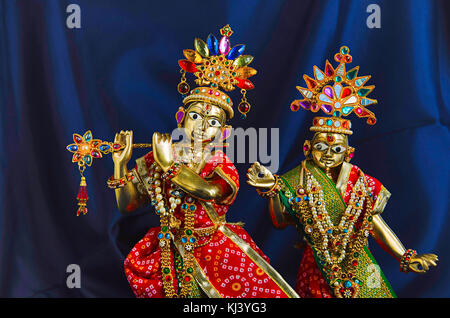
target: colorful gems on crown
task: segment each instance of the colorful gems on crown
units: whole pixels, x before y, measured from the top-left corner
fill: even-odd
[[[363,86],[369,80],[370,76],[363,76],[358,77],[359,65],[346,72],[345,64],[350,63],[352,59],[349,48],[344,45],[335,55],[335,60],[340,63],[335,69],[326,59],[325,68],[322,72],[317,66],[313,66],[314,78],[312,78],[307,75],[303,75],[307,88],[296,86],[305,99],[293,101],[290,106],[292,111],[297,111],[301,108],[315,112],[320,109],[327,114],[336,118],[349,115],[353,112],[359,117],[367,117],[367,123],[373,125],[376,121],[375,115],[365,108],[366,106],[378,103],[375,99],[366,98],[374,88],[374,86]],[[336,122],[333,117],[332,124],[328,126],[334,129],[342,129],[349,130],[349,127],[344,127],[342,122]],[[324,124],[328,123],[325,119]]]
[[[245,48],[245,44],[239,44],[232,47],[229,38],[234,33],[228,24],[220,30],[222,37],[219,41],[213,34],[209,35],[206,42],[198,38],[195,39],[194,44],[195,50],[187,49],[182,52],[187,60],[180,60],[179,64],[183,72],[192,73],[197,77],[196,82],[199,86],[209,86],[216,90],[233,91],[237,85],[243,95],[240,110],[251,109],[245,97],[245,92],[254,88],[254,84],[248,79],[256,74],[256,70],[248,66],[253,60],[253,56],[247,55],[243,55]],[[223,107],[229,116],[233,116],[232,104],[231,100],[228,96],[222,97],[222,95],[215,91],[213,95],[219,99],[212,99],[205,98],[206,95],[196,89],[184,100],[185,104],[192,101],[205,101],[217,104],[219,107]],[[182,95],[186,95],[189,90],[189,86],[185,83],[184,74],[182,72],[182,81],[178,86],[178,90]],[[198,96],[193,97],[193,95],[202,95]]]
[[[350,121],[348,120],[337,117],[315,117],[313,120],[313,125],[314,126],[310,127],[310,131],[321,132],[340,133],[348,135],[352,134]]]

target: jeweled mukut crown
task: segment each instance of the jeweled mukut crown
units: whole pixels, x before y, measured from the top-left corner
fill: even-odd
[[[213,103],[225,110],[230,118],[234,116],[233,107],[233,103],[230,97],[222,91],[230,91],[234,90],[236,86],[241,89],[243,97],[238,107],[239,112],[245,117],[250,109],[250,105],[247,101],[245,95],[246,91],[254,88],[253,84],[248,78],[256,74],[256,70],[248,66],[253,61],[253,56],[243,54],[246,45],[241,44],[231,47],[229,38],[233,33],[228,24],[220,30],[222,37],[220,41],[212,34],[209,35],[206,44],[201,38],[196,38],[194,42],[195,50],[189,49],[182,50],[186,60],[179,60],[179,64],[182,70],[182,80],[178,87],[178,91],[184,95],[190,94],[183,99],[185,105],[194,101],[204,101]],[[196,76],[196,84],[200,86],[190,91],[190,88],[185,79],[185,72],[192,73]]]
[[[358,77],[359,65],[346,72],[346,64],[352,63],[352,57],[349,53],[349,48],[343,45],[333,58],[340,64],[334,69],[328,60],[326,60],[324,72],[314,65],[314,79],[306,75],[303,75],[307,88],[296,86],[305,99],[295,100],[291,103],[291,111],[297,111],[301,108],[315,112],[320,110],[333,117],[316,117],[313,121],[313,125],[309,130],[316,131],[334,132],[348,134],[352,134],[350,121],[341,117],[350,115],[353,112],[359,117],[367,118],[367,123],[373,126],[376,122],[376,118],[374,114],[365,107],[377,103],[377,100],[366,97],[375,87],[374,85],[368,86],[364,86],[370,78],[370,75],[362,76]]]

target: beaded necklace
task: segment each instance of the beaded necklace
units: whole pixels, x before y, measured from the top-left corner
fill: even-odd
[[[300,182],[297,188],[295,197],[288,195],[290,203],[295,211],[300,213],[306,236],[316,253],[318,259],[323,268],[329,283],[337,297],[357,297],[361,282],[356,275],[359,252],[367,242],[367,238],[373,226],[371,212],[372,202],[362,172],[350,194],[350,198],[345,210],[340,219],[338,225],[333,225],[325,203],[323,188],[314,176],[304,166],[306,178],[306,189]]]
[[[161,231],[158,236],[161,253],[161,266],[163,287],[167,298],[184,298],[189,296],[192,289],[193,276],[194,271],[193,267],[194,261],[193,252],[195,247],[196,239],[194,236],[194,213],[196,209],[195,200],[189,196],[185,196],[183,191],[170,182],[168,184],[170,188],[168,190],[169,195],[166,195],[166,175],[161,175],[162,169],[154,162],[150,168],[150,173],[153,177],[150,191],[151,203],[155,208],[156,214],[160,216]],[[183,265],[179,272],[181,280],[178,294],[175,290],[176,279],[171,270],[174,266],[171,256],[171,241],[175,239],[174,235],[180,226],[181,222],[173,215],[176,209],[183,201],[181,208],[184,213],[184,227],[181,239],[184,248]]]

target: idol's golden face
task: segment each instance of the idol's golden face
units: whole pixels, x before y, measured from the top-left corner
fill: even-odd
[[[186,111],[186,113],[183,124],[186,136],[192,141],[206,143],[208,143],[221,136],[222,129],[225,125],[226,117],[225,111],[221,108],[214,105],[201,102],[195,102],[190,105]]]
[[[328,169],[336,167],[340,165],[344,161],[347,148],[348,148],[348,141],[347,136],[343,134],[333,133],[326,133],[320,132],[315,134],[311,144],[311,152],[312,158],[316,165],[323,169]]]

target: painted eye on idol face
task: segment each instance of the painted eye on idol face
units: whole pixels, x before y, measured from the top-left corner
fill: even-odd
[[[220,135],[222,126],[223,126],[226,119],[226,115],[223,109],[214,105],[199,102],[197,102],[190,105],[188,109],[186,119],[184,123],[185,134],[193,140],[211,141]]]

